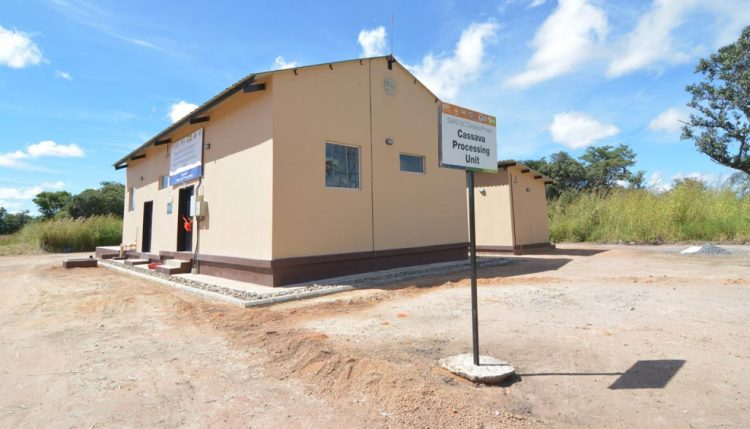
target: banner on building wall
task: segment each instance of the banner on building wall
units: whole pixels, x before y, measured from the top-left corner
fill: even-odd
[[[496,117],[447,103],[441,101],[439,116],[440,124],[439,131],[440,135],[439,152],[440,166],[474,171],[497,172],[497,156]]]
[[[202,176],[202,158],[203,136],[203,130],[202,128],[171,145],[170,150],[170,184],[172,186],[198,178]]]

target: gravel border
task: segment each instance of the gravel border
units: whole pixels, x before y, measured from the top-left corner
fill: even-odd
[[[211,297],[225,300],[248,307],[265,306],[302,299],[313,298],[336,293],[377,286],[420,278],[437,276],[471,269],[468,261],[440,263],[387,270],[329,279],[329,281],[312,283],[303,287],[293,289],[277,288],[268,293],[259,294],[254,292],[243,291],[200,281],[160,273],[137,265],[131,267],[118,263],[105,260],[100,260],[103,266],[115,269],[122,272],[131,273],[147,279],[152,279],[160,283],[180,288],[184,290],[208,293]],[[510,263],[510,259],[493,257],[491,258],[479,258],[477,262],[478,268],[491,267],[506,265]]]

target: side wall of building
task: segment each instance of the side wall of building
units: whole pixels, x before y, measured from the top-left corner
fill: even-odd
[[[160,176],[168,175],[169,167],[168,151],[165,145],[156,147],[150,147],[145,151],[146,157],[130,162],[126,171],[126,191],[122,244],[135,244],[137,252],[142,250],[144,204],[149,201],[153,202],[151,246],[151,253],[157,254],[159,249],[174,250],[176,240],[177,220],[175,211],[170,215],[166,214],[167,203],[172,193],[169,188],[160,189],[159,182]],[[133,204],[132,211],[129,206],[131,192]]]
[[[488,248],[505,248],[509,251],[513,249],[514,240],[511,196],[510,175],[507,168],[500,168],[497,174],[483,173],[475,173],[475,210],[477,246]]]
[[[514,221],[517,246],[524,246],[547,243],[549,242],[548,221],[546,207],[545,186],[543,180],[534,178],[534,172],[522,173],[520,166],[511,166],[509,170],[513,184]]]
[[[368,60],[335,64],[331,67],[314,67],[276,72],[274,79],[276,83],[273,100],[274,129],[273,188],[273,259],[370,251],[373,247],[372,232],[371,159],[369,118],[370,114]],[[326,142],[359,148],[359,189],[332,188],[326,187]]]
[[[147,201],[153,201],[153,227],[151,253],[155,255],[162,251],[174,252],[177,246],[178,210],[179,189],[195,185],[197,194],[202,195],[207,204],[208,214],[193,233],[193,249],[195,249],[200,235],[200,254],[262,259],[270,259],[272,255],[272,165],[273,151],[272,128],[272,83],[269,78],[266,91],[246,94],[240,92],[209,112],[210,121],[183,127],[169,137],[175,142],[200,128],[204,128],[203,179],[159,189],[159,177],[169,174],[169,144],[147,148],[145,158],[128,162],[127,189],[135,189],[135,206],[133,211],[128,210],[126,197],[123,243],[137,243],[137,251],[142,250],[143,204]],[[167,214],[167,204],[172,202],[172,214]]]
[[[374,231],[374,250],[381,250],[463,243],[468,242],[468,224],[466,194],[466,175],[464,171],[439,167],[438,146],[438,104],[435,96],[428,91],[398,63],[393,63],[391,70],[386,59],[375,59],[371,64]],[[424,157],[425,173],[404,172],[400,170],[400,154]],[[390,139],[393,145],[386,144],[386,139]],[[385,90],[387,78],[389,90]]]
[[[438,168],[437,137],[437,105],[434,97],[395,62],[390,70],[386,58],[380,58],[297,70],[297,74],[290,70],[277,73],[274,100],[274,259],[367,252],[461,243],[467,242],[467,225],[464,172]],[[328,188],[325,182],[326,142],[359,148],[359,189]],[[426,173],[400,172],[399,153],[425,157]],[[384,87],[386,76],[395,86],[394,95],[387,94]],[[392,139],[393,145],[385,144],[387,138]]]

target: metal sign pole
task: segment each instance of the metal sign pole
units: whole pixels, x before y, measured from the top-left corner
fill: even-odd
[[[474,171],[467,171],[467,179],[469,210],[470,249],[471,281],[472,326],[473,352],[473,359],[474,365],[479,366],[479,352],[478,329],[478,315],[477,292],[477,271],[476,248],[475,223],[474,181]]]

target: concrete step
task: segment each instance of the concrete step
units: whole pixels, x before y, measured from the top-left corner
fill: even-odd
[[[191,264],[191,262],[186,260],[178,259],[167,259],[162,262],[162,266],[163,265],[171,267],[180,267],[186,264],[192,265]]]
[[[149,260],[141,259],[129,259],[124,261],[124,264],[127,266],[144,265],[150,263],[150,261]]]
[[[192,268],[192,262],[183,260],[175,259],[168,259],[163,262],[162,265],[156,267],[156,271],[160,273],[169,275],[176,274],[190,273]]]
[[[78,259],[65,259],[63,262],[63,268],[73,268],[94,267],[98,267],[98,260],[91,258],[80,258]]]

